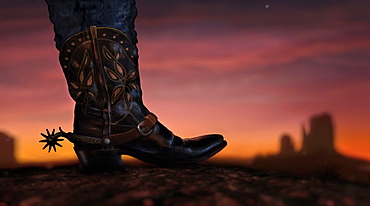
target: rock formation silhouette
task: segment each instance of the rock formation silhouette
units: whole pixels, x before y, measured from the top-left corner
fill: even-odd
[[[17,164],[17,162],[15,156],[15,140],[7,134],[3,132],[0,132],[0,168],[11,168],[16,166]]]
[[[369,173],[370,169],[370,162],[363,160],[344,156],[336,151],[334,147],[334,139],[335,141],[334,128],[332,118],[329,112],[311,116],[310,121],[309,129],[308,133],[303,125],[302,132],[303,143],[302,148],[299,152],[295,152],[291,136],[285,135],[281,136],[281,145],[280,153],[274,155],[262,156],[257,156],[249,167],[259,170],[276,171],[288,173],[292,173],[302,175],[314,175],[327,178],[327,177],[341,179],[362,184],[370,185]]]
[[[334,131],[331,114],[326,113],[318,115],[313,116],[310,121],[310,130],[308,134],[306,132],[304,126],[302,127],[303,139],[303,143],[301,152],[303,155],[320,154],[335,154],[334,143]]]
[[[294,150],[294,146],[292,140],[292,138],[288,135],[286,134],[281,137],[281,146],[279,155],[282,156],[287,156],[294,155],[295,151]]]

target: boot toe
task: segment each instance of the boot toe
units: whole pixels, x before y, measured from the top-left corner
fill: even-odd
[[[224,138],[222,135],[218,134],[212,134],[208,135],[205,135],[188,139],[184,139],[184,143],[188,146],[194,148],[201,148],[208,149],[219,146],[219,145],[223,144],[224,140]]]
[[[210,135],[206,135],[194,138],[184,140],[184,143],[187,147],[192,149],[191,155],[196,159],[200,159],[199,160],[198,162],[203,161],[211,157],[223,149],[227,144],[222,135],[216,134],[212,134]]]

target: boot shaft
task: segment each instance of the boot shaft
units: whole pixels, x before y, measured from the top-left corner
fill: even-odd
[[[148,113],[147,109],[143,106],[138,67],[138,55],[136,47],[127,36],[126,34],[116,29],[92,26],[90,29],[79,33],[66,40],[61,48],[59,60],[67,81],[70,94],[76,103],[75,112],[74,132],[79,134],[98,137],[126,131],[136,126],[144,117]]]

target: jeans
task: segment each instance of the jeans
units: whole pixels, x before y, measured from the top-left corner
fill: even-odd
[[[54,26],[56,48],[59,50],[66,39],[82,31],[88,30],[90,26],[105,27],[111,27],[122,31],[130,38],[133,44],[137,44],[136,34],[134,27],[134,21],[137,15],[137,10],[135,4],[135,0],[46,0],[49,12],[49,17]]]

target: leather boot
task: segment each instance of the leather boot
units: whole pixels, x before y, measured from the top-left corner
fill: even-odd
[[[122,168],[121,155],[129,155],[145,162],[160,166],[172,166],[195,163],[208,159],[226,146],[226,142],[221,135],[215,134],[183,139],[175,135],[159,122],[156,117],[143,105],[138,66],[138,51],[135,45],[126,34],[119,30],[111,28],[90,26],[90,29],[76,34],[66,40],[60,50],[60,63],[66,78],[70,95],[76,103],[74,114],[74,133],[61,133],[75,144],[74,148],[82,167],[87,170],[103,168],[110,169]]]

